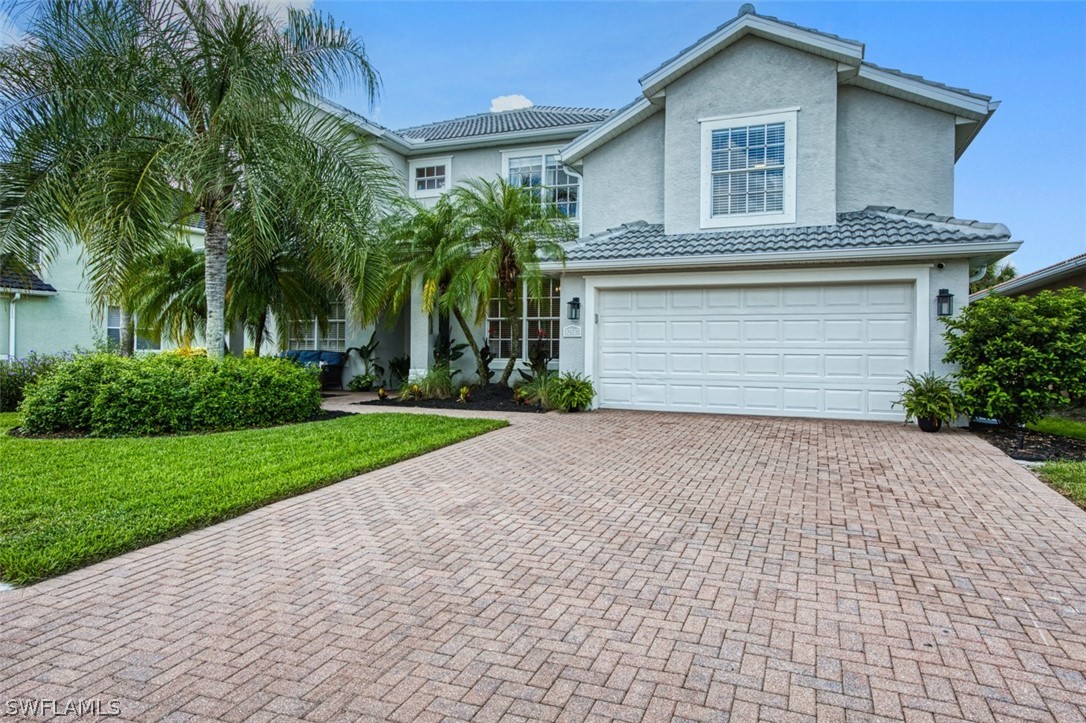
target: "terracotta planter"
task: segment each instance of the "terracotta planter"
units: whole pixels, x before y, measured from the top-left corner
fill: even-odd
[[[917,422],[920,429],[925,432],[936,433],[942,428],[942,421],[939,419],[928,419],[918,418]]]

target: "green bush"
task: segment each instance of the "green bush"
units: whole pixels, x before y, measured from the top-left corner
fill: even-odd
[[[0,360],[0,412],[11,412],[17,409],[24,396],[26,387],[40,380],[52,370],[60,362],[71,358],[70,355],[43,355],[32,351],[25,357],[12,360]]]
[[[449,399],[454,393],[454,373],[447,364],[438,363],[423,376],[416,380],[416,384],[421,388],[424,399]]]
[[[108,354],[90,354],[59,364],[47,378],[29,389],[21,406],[23,430],[31,434],[75,433],[96,436],[132,436],[215,431],[297,422],[313,418],[321,409],[320,383],[316,371],[279,358],[226,358],[218,362],[205,357],[168,354],[123,358]]]
[[[915,419],[944,423],[950,423],[959,417],[961,403],[950,378],[938,376],[932,373],[917,375],[907,371],[907,379],[903,382],[905,389],[900,398],[892,404],[902,406],[906,414],[906,423]]]
[[[526,380],[515,386],[517,394],[528,404],[538,404],[544,409],[550,410],[555,408],[552,399],[552,392],[558,377],[556,373],[544,369],[538,370],[534,374],[525,374]]]
[[[588,409],[591,405],[595,396],[595,391],[591,380],[577,373],[568,372],[553,380],[549,387],[549,400],[554,408],[567,412],[573,412]]]
[[[1072,288],[1057,292],[1044,291],[1034,297],[1007,297],[992,295],[967,306],[957,317],[946,320],[948,351],[945,360],[960,367],[956,375],[965,410],[971,415],[997,419],[1009,427],[1034,422],[1054,409],[1086,396],[1086,296],[1082,290]]]

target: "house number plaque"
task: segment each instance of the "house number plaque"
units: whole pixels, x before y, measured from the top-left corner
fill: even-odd
[[[582,338],[582,327],[577,325],[568,325],[563,328],[563,337],[568,338]]]

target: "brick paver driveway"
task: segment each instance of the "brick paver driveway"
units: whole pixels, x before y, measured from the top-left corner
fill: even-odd
[[[118,698],[126,719],[328,719],[669,719],[976,719],[1084,720],[1086,705],[1086,515],[990,447],[965,433],[929,435],[895,425],[610,412],[517,417],[514,426],[30,588],[0,595],[0,698]]]

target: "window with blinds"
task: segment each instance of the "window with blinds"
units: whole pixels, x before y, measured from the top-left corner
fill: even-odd
[[[753,225],[761,223],[786,223],[795,221],[795,203],[796,111],[786,111],[755,117],[702,120],[702,227]]]

